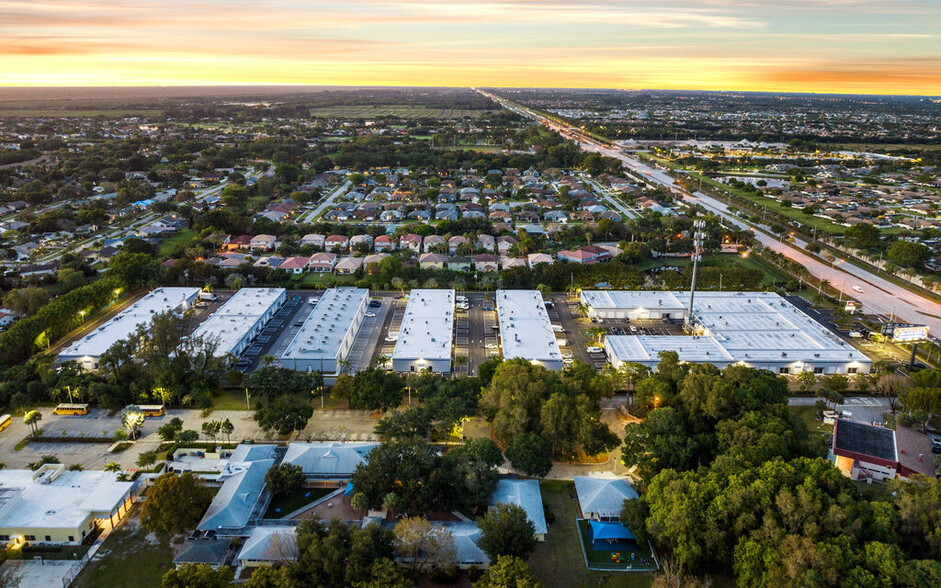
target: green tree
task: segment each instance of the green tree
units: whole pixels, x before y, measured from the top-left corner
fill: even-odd
[[[249,578],[243,585],[246,588],[304,588],[305,584],[301,580],[297,578],[297,573],[294,566],[288,565],[277,567],[264,565],[256,567]]]
[[[227,566],[216,568],[208,564],[189,564],[176,568],[172,568],[164,574],[161,583],[161,588],[229,588],[233,579],[234,569]]]
[[[147,499],[143,505],[140,517],[142,525],[150,531],[165,535],[174,535],[195,527],[212,500],[212,493],[200,479],[189,473],[178,475],[174,473],[167,473],[157,478],[150,488]]]
[[[178,417],[174,417],[158,428],[158,435],[162,441],[170,441],[174,440],[176,436],[183,428],[183,421]]]
[[[473,588],[542,588],[541,584],[524,560],[517,557],[501,555],[491,564],[478,581],[473,584]]]
[[[162,267],[154,258],[147,254],[122,252],[114,256],[110,261],[108,274],[115,277],[128,287],[133,288],[144,286],[156,282],[162,273]]]
[[[300,465],[287,463],[273,466],[266,472],[265,479],[267,488],[274,494],[289,494],[300,490],[306,482],[306,478]]]
[[[530,556],[536,545],[535,528],[523,508],[515,504],[501,503],[490,507],[486,514],[477,521],[478,525],[482,532],[479,544],[492,560],[502,555],[507,555],[525,559]]]
[[[395,542],[395,549],[405,564],[419,574],[428,569],[446,565],[454,560],[456,553],[453,535],[450,530],[438,525],[433,525],[426,519],[418,517],[408,517],[397,522],[394,530]]]
[[[413,588],[414,583],[408,580],[403,569],[394,562],[386,558],[379,558],[372,562],[370,570],[370,576],[368,580],[362,580],[352,584],[352,588]]]
[[[3,306],[21,315],[29,317],[34,315],[49,302],[50,298],[49,294],[45,289],[38,287],[27,287],[27,288],[11,290],[3,299]]]
[[[35,410],[31,410],[26,413],[23,418],[23,422],[29,427],[33,435],[36,435],[38,432],[38,424],[42,419],[42,415],[39,411]]]
[[[506,455],[513,467],[528,475],[541,478],[547,476],[552,467],[551,450],[550,443],[535,433],[525,433],[512,437],[506,451]]]
[[[255,421],[266,431],[275,431],[281,435],[288,435],[295,431],[302,431],[313,414],[313,408],[308,397],[287,394],[271,398],[262,398],[258,400],[254,416]]]
[[[881,241],[881,231],[869,223],[857,223],[848,228],[845,235],[854,241],[857,248],[864,249],[872,249],[877,247]]]
[[[930,248],[923,244],[918,242],[909,241],[900,239],[892,243],[889,247],[886,254],[887,258],[894,263],[904,268],[922,269],[927,261],[931,258],[931,252]]]
[[[672,406],[652,411],[643,422],[626,425],[622,461],[626,467],[636,467],[643,479],[649,479],[662,470],[667,468],[686,469],[692,464],[697,450],[691,443],[682,417]]]

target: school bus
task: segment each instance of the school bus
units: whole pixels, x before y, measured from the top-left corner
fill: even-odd
[[[60,415],[86,415],[88,412],[88,404],[81,404],[63,403],[58,405],[53,411],[53,414]]]
[[[157,417],[165,415],[165,410],[164,405],[140,405],[139,408],[143,414],[147,417]]]
[[[3,414],[5,415],[0,416],[0,431],[1,431],[8,427],[12,422],[12,416],[8,414]]]

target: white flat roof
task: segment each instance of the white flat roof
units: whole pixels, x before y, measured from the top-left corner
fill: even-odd
[[[334,360],[338,358],[341,345],[354,325],[356,314],[370,294],[367,288],[328,288],[321,297],[317,304],[283,354],[281,359]]]
[[[63,471],[49,483],[42,483],[34,480],[34,472],[30,470],[0,470],[0,528],[76,528],[84,522],[90,513],[110,513],[120,505],[132,487],[133,482],[117,482],[117,473],[100,471]]]
[[[149,293],[93,331],[61,352],[59,357],[64,360],[85,357],[99,357],[115,343],[128,337],[141,325],[149,324],[155,315],[171,310],[176,311],[184,308],[198,296],[200,288],[174,287],[157,288]]]
[[[597,309],[640,309],[685,310],[687,305],[680,300],[675,293],[667,291],[623,290],[583,290],[581,295],[588,305]]]
[[[217,343],[216,355],[221,357],[233,350],[246,334],[250,332],[268,311],[287,295],[284,288],[243,288],[238,291],[214,313],[194,330],[190,337],[200,337]]]
[[[656,361],[659,350],[673,350],[678,352],[681,360],[693,362],[731,362],[792,364],[799,363],[872,363],[868,357],[838,337],[778,294],[766,292],[696,292],[693,313],[704,330],[702,336],[610,336],[605,339],[619,361]],[[675,292],[675,297],[686,299],[689,293]]]
[[[508,359],[521,358],[528,360],[548,360],[559,361],[563,358],[541,294],[538,290],[497,290],[496,299],[504,357]]]
[[[451,289],[416,289],[411,292],[402,321],[392,359],[451,359],[455,300],[455,291]]]

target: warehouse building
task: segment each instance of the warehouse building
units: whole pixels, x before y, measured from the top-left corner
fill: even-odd
[[[294,338],[279,359],[283,367],[300,371],[318,371],[328,374],[337,374],[341,364],[347,357],[366,314],[369,301],[369,289],[349,287],[327,289]]]
[[[453,329],[455,306],[455,291],[451,289],[416,289],[411,292],[402,321],[395,348],[392,357],[392,369],[398,372],[411,372],[428,371],[440,373],[450,373],[451,369]]]
[[[100,356],[119,340],[125,339],[141,326],[149,324],[156,315],[170,311],[181,313],[193,307],[200,292],[200,288],[176,287],[167,287],[154,290],[61,352],[59,356],[59,362],[76,361],[86,370],[93,370],[97,369]]]
[[[694,313],[697,334],[689,336],[608,336],[605,340],[605,349],[610,363],[617,369],[624,362],[636,362],[652,368],[659,364],[659,351],[675,351],[683,362],[710,363],[722,369],[732,363],[768,370],[781,374],[796,374],[806,371],[818,374],[846,374],[869,373],[872,364],[869,358],[777,294],[760,292],[697,292]],[[663,293],[658,293],[667,304],[664,308],[673,312],[672,300]],[[585,296],[583,300],[606,303],[604,298]],[[616,306],[618,312],[632,312],[630,307]],[[672,293],[675,299],[685,299],[686,293]],[[612,297],[618,304],[627,299]],[[647,310],[655,314],[658,310],[654,307]]]
[[[78,545],[98,528],[109,530],[123,518],[132,504],[131,490],[134,483],[117,481],[117,473],[100,471],[71,471],[63,464],[45,464],[35,471],[6,469],[0,471],[0,544],[13,545],[22,543],[58,545]]]
[[[496,300],[503,352],[503,356],[507,359],[521,358],[551,370],[561,370],[563,366],[563,358],[541,294],[538,290],[497,290]]]
[[[589,317],[605,319],[684,319],[687,311],[686,306],[681,300],[678,293],[663,291],[621,291],[611,290],[597,291],[583,290],[580,296],[580,302],[586,309]],[[687,294],[684,299],[689,299]]]
[[[243,288],[238,291],[192,333],[191,338],[201,338],[207,342],[216,343],[215,355],[220,358],[228,354],[238,357],[248,348],[286,301],[286,290],[282,288]]]

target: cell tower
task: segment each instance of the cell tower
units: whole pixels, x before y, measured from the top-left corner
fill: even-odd
[[[694,320],[693,316],[694,308],[694,299],[698,266],[698,262],[701,258],[701,255],[705,234],[703,230],[705,227],[705,220],[696,220],[693,224],[693,252],[692,254],[693,268],[688,309],[685,326],[688,331],[692,331],[694,327]]]

